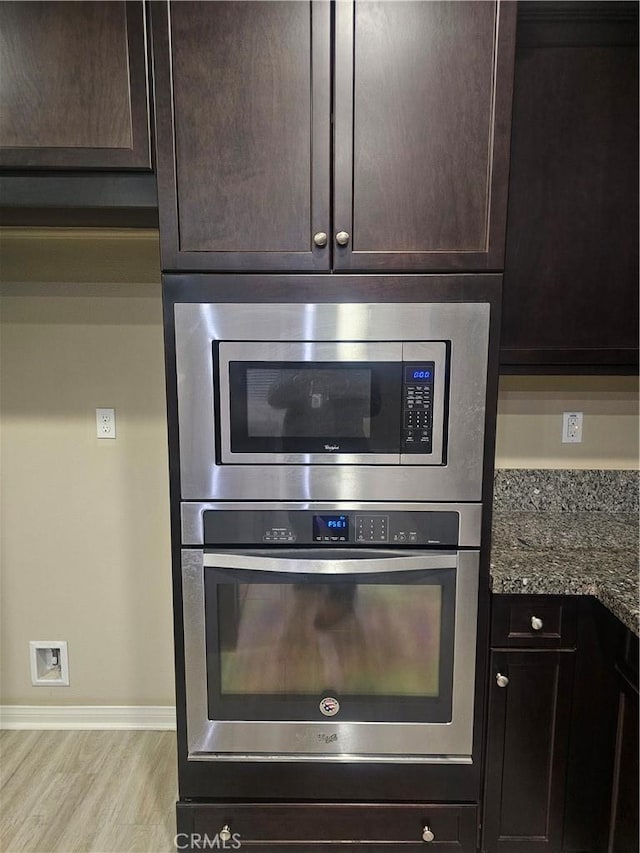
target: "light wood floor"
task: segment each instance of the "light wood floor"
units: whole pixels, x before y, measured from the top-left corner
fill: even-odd
[[[177,787],[174,732],[138,731],[1,731],[0,736],[0,852],[5,853],[89,853],[142,853],[174,853],[175,805]]]

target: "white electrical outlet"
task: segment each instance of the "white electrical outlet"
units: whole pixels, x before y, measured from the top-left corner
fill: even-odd
[[[583,416],[583,412],[563,412],[562,443],[582,443]]]
[[[66,641],[29,641],[31,678],[33,686],[69,686],[68,650]]]
[[[102,439],[116,439],[116,417],[114,408],[96,408],[96,430],[97,438]]]

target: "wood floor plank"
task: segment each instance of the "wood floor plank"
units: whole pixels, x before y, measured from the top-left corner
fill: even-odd
[[[0,741],[3,769],[0,786],[0,849],[5,853],[134,853],[161,853],[174,850],[176,782],[175,735],[170,732],[138,731],[37,732],[29,731],[0,732]]]
[[[39,731],[26,731],[4,730],[0,732],[0,786],[6,784],[16,770],[22,766],[31,750],[35,748],[39,738],[43,733]]]

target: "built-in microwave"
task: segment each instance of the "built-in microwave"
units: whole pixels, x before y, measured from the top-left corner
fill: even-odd
[[[481,494],[490,305],[486,303],[244,303],[240,304],[183,302],[174,305],[181,490],[182,500],[253,499],[262,492],[267,499],[314,500],[406,499],[419,500],[480,500]]]
[[[445,460],[445,395],[447,371],[447,344],[443,342],[254,342],[219,342],[216,355],[219,399],[219,458],[223,464],[443,464]]]

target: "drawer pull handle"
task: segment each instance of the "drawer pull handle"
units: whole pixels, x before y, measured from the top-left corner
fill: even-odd
[[[531,616],[531,627],[534,631],[538,631],[542,630],[543,626],[543,620],[536,616]]]
[[[231,840],[232,834],[229,825],[224,825],[222,829],[219,831],[218,836],[221,842],[225,843]]]
[[[496,678],[497,687],[504,688],[509,684],[509,678],[501,673],[497,673]]]
[[[433,832],[428,825],[423,828],[422,840],[427,843],[434,841],[435,837]]]

